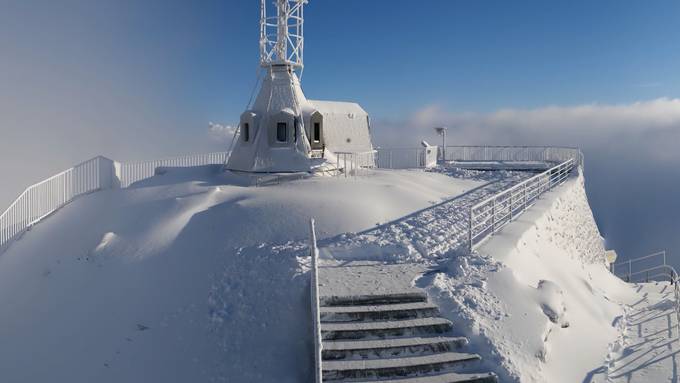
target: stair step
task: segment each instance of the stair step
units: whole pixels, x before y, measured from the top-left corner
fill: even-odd
[[[494,383],[498,382],[497,376],[493,373],[473,374],[446,373],[446,374],[423,376],[408,378],[402,378],[378,381],[380,382],[399,383]],[[356,381],[352,383],[376,383],[375,379],[370,381]]]
[[[480,355],[473,354],[450,352],[432,355],[381,359],[325,361],[322,364],[324,380],[353,379],[395,377],[403,377],[411,375],[434,372],[438,372],[456,365],[481,360]]]
[[[350,339],[360,339],[367,336],[373,336],[381,338],[409,335],[420,335],[438,333],[442,333],[452,329],[452,324],[449,320],[442,318],[418,318],[414,319],[385,321],[357,322],[321,322],[320,327],[323,340]]]
[[[413,337],[409,338],[399,338],[391,339],[371,340],[337,341],[327,341],[323,342],[323,350],[355,350],[372,349],[385,348],[406,347],[420,345],[442,343],[455,343],[460,346],[464,346],[468,343],[467,339],[462,337]]]
[[[462,337],[411,337],[409,338],[403,338],[372,340],[344,341],[324,341],[323,346],[322,355],[324,360],[364,359],[405,356],[425,355],[452,351],[467,344],[468,340]]]
[[[423,317],[431,317],[439,314],[438,307],[432,303],[426,302],[414,302],[408,303],[373,305],[345,306],[325,306],[320,308],[320,316],[322,321],[346,321],[369,320],[404,319]]]
[[[320,297],[321,305],[324,306],[348,306],[371,305],[394,304],[421,302],[427,302],[427,294],[423,291],[407,291],[398,293],[384,294],[358,295],[348,296],[336,296],[328,295]]]

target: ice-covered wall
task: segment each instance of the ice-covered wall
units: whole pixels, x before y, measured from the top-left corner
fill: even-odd
[[[611,325],[622,312],[620,305],[614,302],[625,286],[608,272],[604,262],[604,247],[585,193],[583,176],[579,173],[557,189],[548,193],[527,212],[480,247],[478,252],[470,256],[453,259],[441,272],[417,282],[426,287],[445,315],[458,324],[460,331],[470,338],[472,348],[482,355],[488,368],[495,370],[503,382],[580,382],[601,365],[609,344],[617,337],[617,330]]]

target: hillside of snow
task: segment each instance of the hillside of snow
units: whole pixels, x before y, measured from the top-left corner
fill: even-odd
[[[439,270],[417,282],[427,288],[451,320],[464,326],[464,334],[470,338],[474,350],[482,355],[488,368],[493,369],[504,382],[608,382],[606,364],[613,346],[622,335],[621,323],[627,306],[640,298],[639,291],[612,275],[605,264],[603,242],[592,215],[585,193],[583,175],[579,174],[542,199],[530,210],[485,243],[471,257],[459,257],[440,264]]]
[[[363,230],[449,199],[492,181],[468,178],[464,179],[423,171],[383,171],[361,178],[313,178],[264,187],[246,187],[243,178],[228,173],[219,174],[214,167],[170,169],[167,173],[139,183],[128,189],[102,191],[77,199],[26,233],[0,256],[0,372],[2,382],[228,382],[298,382],[308,378],[312,361],[307,245],[309,216],[317,217],[320,238],[346,232]]]
[[[487,196],[532,175],[528,172],[484,172],[449,170],[379,170],[357,178],[316,177],[263,187],[249,187],[243,176],[218,172],[216,167],[173,169],[126,189],[101,191],[78,199],[28,231],[0,257],[0,369],[3,382],[67,381],[72,382],[310,382],[313,362],[309,291],[308,218],[316,217],[323,266],[350,261],[413,262],[424,272],[411,282],[426,290],[461,336],[470,338],[469,350],[483,356],[484,369],[496,372],[503,382],[607,382],[645,375],[660,381],[672,381],[674,372],[665,350],[664,323],[661,319],[649,330],[656,342],[637,330],[641,316],[667,318],[670,332],[669,290],[662,285],[659,292],[624,283],[607,272],[602,241],[589,207],[580,173],[544,196],[529,210],[470,255],[465,254],[468,207]],[[648,345],[649,352],[636,348],[638,343]]]

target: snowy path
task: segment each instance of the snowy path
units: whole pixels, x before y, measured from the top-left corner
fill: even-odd
[[[676,315],[674,309],[674,296],[673,287],[667,283],[640,284],[637,289],[642,298],[628,306],[626,313],[619,324],[622,331],[620,338],[610,346],[611,350],[601,374],[593,379],[592,382],[652,382],[656,383],[665,382],[678,382],[678,371],[680,344],[678,337]]]
[[[452,251],[460,251],[462,246],[467,246],[467,237],[469,208],[483,199],[533,175],[529,172],[482,172],[482,177],[494,177],[486,179],[488,182],[454,198],[413,213],[394,221],[389,222],[359,233],[348,234],[326,240],[323,244],[336,260],[362,259],[404,261],[419,261],[438,258]],[[460,177],[459,171],[453,175]]]

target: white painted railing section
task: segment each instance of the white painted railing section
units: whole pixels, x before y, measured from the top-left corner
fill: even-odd
[[[482,241],[490,236],[524,212],[544,193],[565,181],[576,164],[575,160],[571,158],[564,162],[524,181],[508,188],[490,197],[471,207],[469,212],[468,233],[469,251],[474,250]]]
[[[56,175],[29,187],[18,197],[0,217],[0,250],[9,243],[12,239],[28,229],[34,224],[70,202],[76,197],[106,188],[112,188],[115,184],[115,179],[113,161],[100,156],[84,162]]]
[[[154,176],[156,169],[162,167],[186,167],[222,164],[226,162],[227,152],[215,152],[211,153],[197,154],[156,160],[121,163],[116,163],[116,173],[120,181],[120,187],[125,188],[134,183]]]
[[[445,161],[526,161],[562,163],[570,159],[574,159],[577,165],[583,165],[583,155],[579,148],[563,147],[525,146],[446,146],[445,155]]]
[[[310,241],[311,271],[311,280],[310,278],[312,316],[314,336],[315,356],[315,383],[321,383],[323,379],[322,372],[322,342],[320,326],[320,305],[318,287],[318,260],[319,254],[316,237],[315,228],[315,222],[313,218],[310,221]]]
[[[119,163],[107,158],[100,156],[91,159],[27,188],[0,216],[0,253],[15,238],[39,221],[75,199],[79,196],[100,190],[116,188],[125,188],[134,183],[153,176],[158,167],[185,167],[223,164],[228,154],[224,152],[217,152],[177,157],[151,161]]]

